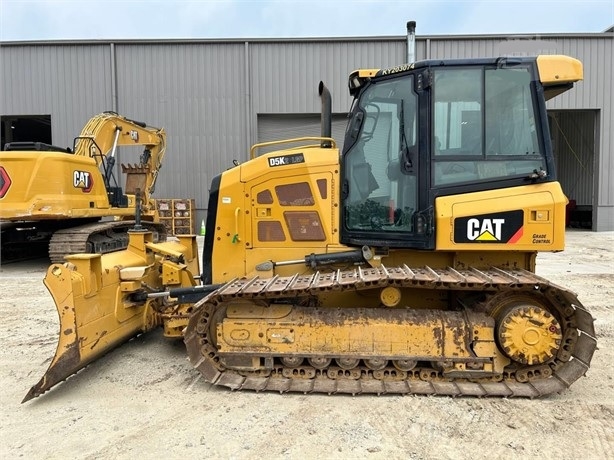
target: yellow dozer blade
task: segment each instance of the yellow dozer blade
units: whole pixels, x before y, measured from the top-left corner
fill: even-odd
[[[170,304],[157,296],[147,296],[153,291],[159,292],[169,287],[185,287],[195,285],[194,273],[198,273],[197,248],[195,238],[191,241],[185,236],[182,241],[153,244],[151,232],[130,233],[129,247],[125,250],[103,255],[97,254],[80,254],[68,256],[66,264],[55,264],[49,267],[44,282],[54,300],[59,315],[60,329],[57,349],[48,369],[39,382],[32,387],[22,402],[27,401],[38,396],[114,348],[141,333],[148,331],[164,322],[166,309],[171,308],[175,312],[172,330],[165,330],[165,335],[181,337],[182,324],[178,324],[176,312],[180,306]]]

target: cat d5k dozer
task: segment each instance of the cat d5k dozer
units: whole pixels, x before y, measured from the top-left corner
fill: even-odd
[[[322,83],[319,87],[323,102],[323,137],[254,145],[250,160],[218,175],[211,184],[204,244],[202,285],[191,287],[195,273],[182,258],[134,232],[130,249],[102,256],[74,256],[67,265],[52,265],[45,279],[60,312],[61,340],[50,369],[25,399],[36,396],[92,360],[99,353],[161,322],[169,336],[183,336],[191,362],[209,382],[237,389],[335,393],[391,393],[536,397],[562,391],[587,372],[596,344],[593,318],[572,292],[535,275],[536,253],[564,249],[566,199],[556,177],[545,102],[582,79],[582,63],[565,55],[419,62],[386,70],[360,70],[350,74],[349,89],[354,99],[342,153],[330,137],[330,95]],[[257,156],[259,147],[284,146],[277,151]]]

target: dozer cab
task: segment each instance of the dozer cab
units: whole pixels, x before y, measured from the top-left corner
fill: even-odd
[[[17,142],[6,144],[0,155],[0,191],[1,259],[2,263],[48,254],[52,262],[63,262],[65,255],[77,253],[104,253],[126,248],[128,243],[127,232],[134,224],[137,189],[143,197],[142,219],[145,226],[154,232],[156,241],[165,241],[166,229],[159,221],[155,203],[151,198],[166,149],[166,132],[162,129],[148,127],[145,123],[128,119],[113,112],[105,112],[91,118],[75,140],[72,150],[36,142]],[[136,163],[121,164],[122,174],[126,176],[124,189],[119,185],[115,173],[115,162],[118,150],[123,147],[130,158],[137,150]]]
[[[194,269],[194,240],[155,245],[147,232],[131,232],[129,249],[108,254],[68,257],[68,264],[50,266],[45,281],[57,304],[62,330],[57,352],[46,374],[30,391],[25,400],[35,397],[127,338],[163,323],[166,336],[184,337],[190,360],[207,382],[238,389],[334,393],[380,393],[535,397],[563,391],[587,371],[596,345],[593,318],[572,292],[535,275],[536,253],[564,249],[566,197],[556,179],[545,102],[582,79],[582,63],[565,55],[418,62],[390,69],[356,71],[349,76],[349,92],[355,96],[341,153],[330,135],[330,95],[323,84],[319,85],[323,103],[323,136],[254,145],[250,160],[218,175],[211,184],[200,281]],[[278,145],[278,151],[257,155],[259,148]]]

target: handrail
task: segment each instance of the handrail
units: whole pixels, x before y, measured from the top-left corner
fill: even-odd
[[[237,207],[235,210],[234,214],[235,220],[235,234],[233,235],[232,242],[234,244],[240,242],[241,240],[239,236],[239,215],[241,211],[241,207]]]

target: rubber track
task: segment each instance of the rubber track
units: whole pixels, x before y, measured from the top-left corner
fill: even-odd
[[[100,234],[103,235],[110,235],[109,231],[115,234],[114,237],[120,236],[106,252],[110,252],[125,249],[128,242],[127,231],[134,227],[136,221],[107,221],[83,225],[56,231],[51,238],[49,245],[49,257],[52,263],[63,263],[65,255],[91,252],[88,246],[88,241],[92,235]],[[141,222],[142,226],[157,233],[157,237],[154,242],[161,242],[166,240],[167,235],[164,225],[145,221]]]
[[[457,396],[538,397],[561,392],[586,373],[597,345],[592,316],[580,303],[575,294],[525,270],[504,270],[497,268],[483,270],[471,269],[467,270],[398,267],[388,268],[382,266],[377,268],[361,269],[303,276],[241,279],[231,281],[196,304],[185,334],[185,341],[190,360],[208,382],[238,390],[341,394],[409,394]],[[435,289],[500,293],[541,292],[556,307],[563,319],[565,341],[559,354],[553,371],[548,378],[535,378],[523,383],[516,380],[513,375],[505,375],[502,381],[449,379],[439,376],[429,379],[411,377],[405,380],[379,380],[364,374],[358,379],[330,379],[324,371],[312,378],[288,378],[278,374],[273,376],[247,375],[222,367],[216,354],[216,349],[209,343],[205,332],[216,308],[238,299],[267,301],[312,296],[329,291],[380,289],[387,286],[426,289]]]

